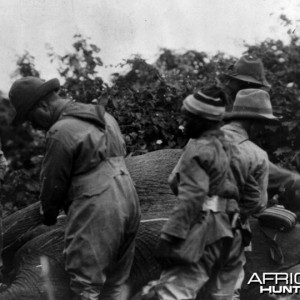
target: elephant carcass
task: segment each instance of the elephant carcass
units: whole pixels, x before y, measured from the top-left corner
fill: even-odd
[[[63,256],[62,252],[63,248],[64,222],[61,222],[61,226],[38,236],[29,241],[17,251],[15,258],[15,263],[16,275],[12,284],[8,289],[0,293],[0,300],[8,300],[27,299],[38,300],[47,298],[47,292],[53,294],[55,300],[65,300],[70,299],[70,292],[68,286],[69,279],[67,274],[64,270]],[[283,251],[285,258],[285,264],[281,265],[277,265],[271,261],[269,253],[269,248],[256,220],[252,220],[251,224],[254,231],[253,246],[253,252],[247,255],[248,260],[245,268],[246,272],[246,278],[242,295],[242,299],[260,299],[259,287],[246,284],[250,277],[255,271],[260,277],[263,272],[299,272],[297,265],[299,261],[300,224],[293,231],[286,233],[277,233],[279,236],[278,242]],[[137,236],[135,257],[130,277],[127,284],[130,291],[130,295],[134,295],[139,289],[150,281],[159,278],[160,273],[164,262],[159,260],[153,255],[155,248],[164,220],[156,220],[145,220],[141,222],[139,231]],[[49,265],[49,274],[43,274],[42,269],[41,257],[46,257]],[[269,234],[276,233],[270,229]],[[271,299],[264,295],[264,299]]]
[[[157,260],[153,255],[155,246],[163,221],[150,219],[167,217],[176,201],[167,184],[167,179],[180,155],[181,150],[161,150],[139,156],[127,158],[128,167],[136,184],[141,203],[143,220],[137,241],[136,256],[130,279],[128,284],[133,291],[137,289],[148,281],[157,278],[160,272],[162,262]],[[47,256],[50,267],[49,278],[57,300],[60,293],[64,299],[68,299],[68,279],[63,267],[62,255],[63,239],[63,228],[56,228],[43,234],[44,230],[38,226],[33,231],[28,224],[23,233],[19,230],[18,236],[21,236],[19,245],[27,240],[26,244],[16,253],[15,262],[16,275],[11,287],[0,294],[0,299],[45,299],[45,288],[42,283],[46,281],[41,272],[40,256]],[[262,273],[267,270],[277,272],[299,264],[300,252],[294,250],[300,240],[300,229],[298,225],[295,229],[287,233],[280,233],[279,241],[286,259],[286,264],[282,266],[274,264],[269,258],[269,246],[256,221],[252,219],[251,224],[253,231],[253,252],[249,253],[246,268],[247,279],[254,272]],[[257,287],[251,286],[244,286],[248,294],[256,295],[257,300]],[[27,214],[27,218],[35,217],[28,223],[36,224],[40,222],[38,218],[38,213]],[[4,234],[4,244],[12,244],[7,242]],[[38,210],[38,204],[34,209]],[[293,249],[289,246],[293,244]]]
[[[176,202],[176,199],[168,186],[167,179],[178,159],[182,150],[170,149],[146,153],[148,154],[126,158],[126,163],[134,181],[140,199],[142,215],[142,219],[150,219],[167,217]],[[9,267],[16,250],[32,237],[42,233],[48,231],[49,227],[45,226],[41,226],[41,221],[39,207],[39,203],[37,202],[23,209],[12,214],[4,219],[3,224],[4,243],[3,256],[6,264]]]
[[[52,227],[41,225],[38,203],[34,203],[28,207],[11,215],[4,220],[4,249],[3,253],[6,269],[10,269],[12,265],[12,258],[17,249],[24,245],[17,253],[14,260],[14,265],[15,275],[11,287],[0,295],[0,299],[44,299],[44,287],[42,283],[44,280],[41,271],[41,267],[40,256],[46,256],[50,265],[50,280],[54,290],[57,295],[61,294],[63,299],[68,299],[64,292],[68,285],[62,262],[63,236],[63,230],[59,224],[51,230]],[[169,188],[167,181],[168,176],[179,158],[181,150],[162,150],[139,156],[131,157],[126,158],[127,165],[135,183],[140,200],[143,220],[156,219],[152,226],[153,227],[149,232],[158,236],[161,223],[160,219],[168,216],[172,207],[176,204],[176,199]],[[135,261],[145,261],[142,263],[136,263],[131,278],[136,278],[131,285],[132,289],[136,289],[140,285],[138,282],[145,284],[148,280],[156,278],[159,276],[160,265],[157,264],[153,254],[155,239],[152,235],[150,239],[146,233],[140,233],[147,231],[142,223],[139,233],[142,238],[137,240],[137,245]],[[153,263],[147,264],[151,259]]]
[[[17,251],[14,261],[16,273],[15,277],[11,285],[5,290],[0,293],[0,300],[41,300],[45,299],[66,300],[70,299],[69,278],[67,274],[64,270],[63,249],[64,227],[64,222],[60,222],[60,226],[43,234],[39,235],[26,243]],[[127,286],[132,295],[148,282],[158,278],[161,272],[162,263],[154,257],[153,252],[160,233],[160,229],[163,224],[163,220],[149,220],[141,222],[136,241],[136,248],[134,260],[130,276]],[[48,297],[51,293],[52,298]]]
[[[163,150],[160,150],[148,153],[144,155],[136,156],[127,158],[126,161],[129,171],[135,183],[141,204],[142,216],[143,219],[151,219],[155,218],[168,217],[172,208],[176,204],[176,199],[170,189],[168,182],[168,178],[180,157],[182,151],[177,149],[167,149]]]
[[[41,225],[41,221],[39,207],[39,203],[34,203],[25,208],[18,211],[10,215],[3,220],[3,246],[2,255],[5,269],[10,269],[16,251],[25,243],[32,238],[36,236],[45,232],[49,231],[49,227]]]

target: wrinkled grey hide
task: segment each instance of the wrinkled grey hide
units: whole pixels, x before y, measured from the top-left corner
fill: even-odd
[[[38,202],[8,217],[4,221],[4,248],[3,255],[5,263],[6,280],[10,282],[10,286],[0,293],[0,300],[18,300],[22,299],[41,300],[47,299],[47,290],[53,293],[56,300],[69,300],[68,277],[64,270],[62,250],[65,218],[60,218],[58,224],[52,227],[48,227],[40,224]],[[155,244],[159,236],[160,229],[164,221],[152,219],[167,218],[176,201],[167,184],[167,178],[180,156],[181,150],[161,150],[139,156],[127,158],[128,168],[135,182],[142,208],[142,220],[137,239],[135,260],[128,283],[129,299],[149,281],[158,278],[164,263],[154,257]],[[249,286],[245,283],[253,273],[272,272],[299,272],[300,252],[300,229],[299,225],[289,233],[278,233],[273,230],[268,230],[268,234],[272,237],[277,233],[277,238],[284,254],[285,261],[283,265],[276,265],[270,258],[269,245],[256,220],[252,219],[251,224],[253,232],[253,251],[247,255],[246,278],[242,293],[243,299],[270,299],[268,295],[259,295],[258,288],[253,285]],[[41,257],[46,257],[49,265],[49,272],[46,276],[42,271]]]

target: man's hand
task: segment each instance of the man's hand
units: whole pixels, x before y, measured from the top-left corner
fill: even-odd
[[[56,224],[57,220],[57,218],[50,215],[42,215],[42,221],[44,225],[51,226]]]
[[[57,223],[57,217],[58,213],[56,209],[46,209],[48,210],[44,212],[42,208],[42,206],[40,206],[40,211],[42,222],[44,225],[51,226]]]
[[[159,239],[158,243],[156,247],[156,256],[160,257],[171,258],[172,258],[172,250],[173,246],[177,244],[181,239],[175,237],[164,233],[162,233]]]
[[[281,194],[279,198],[285,207],[290,210],[294,212],[300,211],[300,176],[293,181],[289,182],[284,186],[284,190],[282,194]]]

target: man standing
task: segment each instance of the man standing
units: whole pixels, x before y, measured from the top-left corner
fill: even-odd
[[[233,103],[237,93],[241,90],[246,89],[259,89],[267,91],[271,90],[271,86],[266,79],[263,62],[258,58],[254,58],[253,56],[245,55],[240,58],[236,63],[230,66],[224,76],[224,80],[222,80],[222,89],[226,96],[226,110],[231,112]],[[269,161],[269,173],[268,190],[272,195],[277,194],[281,194],[280,198],[286,207],[295,210],[300,208],[300,197],[296,195],[299,194],[299,188],[300,176],[296,173],[278,166]],[[242,272],[237,284],[237,289],[240,289],[245,274]],[[238,291],[236,291],[235,299],[239,299]],[[252,106],[251,111],[256,110]],[[245,110],[249,108],[246,107]],[[226,122],[226,117],[224,121]],[[230,126],[225,128],[232,127]]]
[[[65,267],[70,276],[70,284],[74,300],[119,299],[122,285],[128,277],[133,259],[136,235],[140,219],[140,210],[138,198],[131,178],[126,167],[124,159],[124,143],[117,123],[113,117],[107,114],[102,106],[97,105],[77,103],[60,97],[57,93],[60,87],[59,81],[55,78],[46,82],[34,77],[25,77],[14,82],[9,93],[10,100],[16,111],[14,124],[30,121],[33,127],[47,131],[46,142],[46,151],[41,170],[41,185],[40,196],[42,216],[44,224],[51,225],[55,223],[61,208],[67,213],[67,221],[64,250],[65,258]]]
[[[278,123],[278,119],[273,116],[269,95],[266,91],[255,89],[245,89],[238,92],[236,101],[234,103],[232,111],[225,114],[224,121],[228,123],[221,128],[225,135],[227,140],[234,142],[245,140],[245,142],[249,139],[254,139],[257,133],[262,130],[265,125]],[[266,184],[269,189],[269,179],[272,178],[273,185],[280,185],[281,183],[273,179],[278,178],[277,174],[284,170],[279,168],[267,160],[269,172],[267,181],[262,184],[265,186]],[[234,299],[239,299],[239,290],[241,287],[244,277],[244,271],[242,269],[237,282]],[[251,101],[249,101],[248,97],[241,97],[241,95],[247,95],[247,93],[252,93]],[[264,198],[267,199],[267,189]],[[272,169],[272,174],[269,173]],[[261,186],[262,183],[258,182]]]
[[[243,228],[241,222],[245,223],[248,216],[258,212],[265,207],[267,200],[268,162],[267,154],[249,140],[248,135],[253,125],[258,120],[265,121],[275,118],[272,114],[264,115],[265,107],[271,108],[268,93],[258,90],[248,90],[238,93],[235,108],[241,103],[257,103],[257,96],[263,102],[258,107],[257,114],[253,113],[249,118],[240,114],[236,121],[239,125],[240,133],[239,138],[233,138],[219,129],[220,122],[226,109],[222,105],[222,92],[210,89],[188,96],[183,103],[182,109],[186,122],[185,128],[187,135],[191,138],[169,179],[171,188],[179,200],[170,217],[162,230],[159,247],[164,256],[181,261],[168,269],[164,270],[158,283],[154,288],[155,299],[164,300],[173,300],[195,299],[198,292],[204,286],[206,299],[232,299],[236,282],[241,271],[244,260],[244,246],[249,235],[249,230]]]
[[[226,95],[227,103],[227,111],[231,111],[233,103],[237,93],[241,90],[246,89],[259,89],[267,91],[271,90],[271,85],[267,82],[263,64],[261,60],[248,55],[249,56],[242,56],[235,64],[230,66],[225,74],[222,84],[222,89]],[[269,181],[268,190],[274,195],[283,192],[287,195],[283,196],[285,205],[289,208],[293,208],[293,210],[299,209],[300,205],[300,197],[296,197],[295,193],[299,193],[299,186],[300,178],[299,174],[275,165],[271,162],[269,162]]]

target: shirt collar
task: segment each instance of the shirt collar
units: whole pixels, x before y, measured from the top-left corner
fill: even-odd
[[[211,136],[220,137],[224,136],[224,133],[218,128],[219,129],[208,130],[201,135],[201,138],[207,136]]]
[[[228,130],[229,130],[238,134],[244,138],[245,139],[249,139],[249,136],[247,132],[239,122],[231,121],[230,123],[223,126],[223,129]]]

